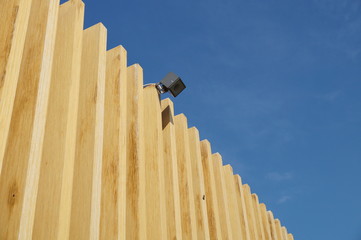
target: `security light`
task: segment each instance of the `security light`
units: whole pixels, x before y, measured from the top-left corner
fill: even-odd
[[[156,87],[161,94],[166,92],[170,91],[170,92],[174,98],[175,97],[181,93],[186,87],[180,77],[175,74],[171,72],[167,74],[159,83],[155,84],[157,86]]]

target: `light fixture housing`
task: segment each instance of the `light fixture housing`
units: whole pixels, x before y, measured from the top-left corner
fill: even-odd
[[[186,87],[184,83],[179,76],[178,77],[175,73],[169,72],[160,82],[156,84],[156,86],[158,90],[161,94],[169,91],[172,95],[174,97],[178,96]]]

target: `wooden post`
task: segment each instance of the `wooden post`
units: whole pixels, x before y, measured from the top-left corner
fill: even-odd
[[[205,199],[206,199],[207,209],[208,220],[210,235],[210,239],[222,239],[221,225],[220,222],[217,197],[217,193],[215,180],[213,166],[211,149],[210,144],[208,140],[204,140],[200,142],[201,147],[202,165],[204,174],[204,178],[206,194]]]
[[[192,179],[192,171],[191,167],[190,158],[189,142],[187,121],[186,117],[182,114],[175,116],[175,123],[176,137],[177,151],[178,171],[179,181],[181,210],[182,230],[182,239],[197,239],[195,207],[193,186]]]
[[[126,134],[126,95],[127,61],[127,52],[121,45],[107,52],[106,76],[105,95],[104,122],[104,134],[103,151],[102,174],[101,204],[100,223],[100,239],[126,239],[126,230],[125,226],[126,220],[126,202],[125,195],[126,183],[125,179],[126,173],[126,164],[125,166],[126,156],[125,142]]]
[[[244,195],[247,211],[247,215],[250,231],[251,239],[254,240],[261,240],[258,236],[256,221],[255,216],[255,211],[253,206],[251,194],[251,190],[248,184],[245,184],[243,185]]]
[[[166,216],[166,212],[164,178],[163,142],[162,129],[161,110],[159,97],[159,93],[154,85],[149,86],[144,88],[144,117],[147,121],[144,121],[144,136],[147,141],[145,148],[146,188],[147,210],[146,209],[147,217],[147,237],[150,239],[167,239]]]
[[[170,99],[166,99],[161,102],[162,112],[163,143],[164,172],[165,182],[166,205],[168,236],[169,239],[175,239],[179,240],[182,239],[181,217],[180,198],[178,175],[177,151],[176,146],[176,141],[174,121],[174,109],[172,101]]]
[[[242,235],[242,239],[250,240],[254,240],[252,239],[251,238],[250,229],[248,215],[248,211],[245,198],[245,193],[244,193],[242,181],[239,175],[234,175],[234,179],[236,186],[237,201],[239,210],[239,214],[241,225]]]
[[[293,235],[289,233],[288,236],[288,238],[286,239],[290,240],[294,240],[294,239]]]
[[[262,203],[260,205],[261,218],[262,218],[263,227],[265,235],[265,239],[268,240],[272,240],[271,230],[270,227],[267,215],[267,212],[266,205]]]
[[[127,113],[126,117],[127,121],[126,164],[127,168],[126,181],[127,186],[126,191],[126,227],[126,239],[147,239],[146,232],[146,209],[145,186],[145,173],[144,140],[144,117],[143,84],[143,69],[137,64],[128,67],[127,75]]]
[[[105,86],[106,56],[106,29],[102,24],[98,24],[84,31],[81,71],[80,85],[79,106],[77,123],[76,154],[74,169],[71,218],[70,225],[70,239],[92,239],[99,238],[101,187],[101,172],[103,141]]]
[[[240,212],[237,201],[237,197],[240,198],[240,196],[236,194],[237,192],[236,186],[234,181],[233,170],[231,166],[227,165],[223,167],[224,174],[226,182],[226,189],[228,197],[228,205],[232,230],[232,235],[234,239],[243,239],[242,236],[241,218],[239,214]],[[244,240],[246,240],[245,237]]]
[[[283,237],[281,227],[281,223],[279,219],[276,219],[274,220],[276,229],[277,235],[279,238],[279,239],[283,240]]]
[[[259,239],[265,240],[265,235],[264,231],[263,224],[261,217],[259,202],[258,196],[257,195],[253,193],[252,196],[252,200],[255,216],[256,223],[256,227]]]
[[[222,158],[220,154],[216,153],[212,155],[213,168],[214,172],[215,180],[217,195],[217,199],[220,219],[222,235],[223,240],[224,239],[233,239],[229,213],[228,204],[229,203],[228,198],[226,191],[226,186],[223,172],[222,167]]]
[[[79,92],[81,56],[84,13],[84,4],[80,1],[70,1],[60,6],[51,81],[47,114],[43,149],[40,170],[40,175],[33,233],[33,239],[67,239],[69,236],[69,225],[71,209],[71,198],[72,192],[76,134]]]
[[[279,236],[276,230],[276,227],[274,217],[272,212],[270,211],[267,212],[268,216],[268,219],[271,231],[272,239],[273,240],[280,240],[280,234]]]
[[[287,230],[284,226],[282,227],[281,227],[283,240],[288,240],[288,235]]]
[[[205,194],[204,176],[201,157],[200,145],[199,132],[195,127],[191,127],[193,128],[188,129],[189,137],[189,142],[191,158],[192,170],[193,182],[193,186],[195,201],[195,205],[197,221],[197,229],[198,239],[210,239],[208,222],[207,209]]]
[[[54,49],[59,0],[52,1],[34,0],[32,2],[20,67],[19,69],[21,50],[11,49],[7,61],[14,61],[7,64],[2,59],[3,65],[1,71],[9,68],[9,76],[1,72],[0,81],[3,81],[2,91],[4,103],[1,99],[0,112],[0,128],[5,134],[0,134],[0,151],[2,162],[2,167],[0,179],[0,239],[31,239],[34,218],[41,157],[43,142],[52,64]],[[10,31],[15,33],[14,37],[19,37],[19,42],[11,47],[22,48],[24,26],[20,27],[19,24],[25,24],[27,3],[22,3],[21,10],[16,7],[11,9],[12,14],[21,13],[19,20]],[[8,17],[1,16],[2,21],[9,21]],[[5,49],[9,47],[11,40],[5,43]],[[7,29],[4,33],[9,38]],[[15,86],[17,95],[14,96]],[[13,106],[13,110],[6,109]],[[10,10],[6,7],[5,12]]]
[[[24,45],[27,32],[32,0],[0,0],[0,25],[1,29],[0,34],[0,133],[0,175],[1,173],[2,166],[10,125],[16,92],[24,49]]]

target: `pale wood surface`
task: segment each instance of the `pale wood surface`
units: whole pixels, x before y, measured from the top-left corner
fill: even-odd
[[[102,24],[98,24],[85,30],[83,37],[81,73],[80,82],[80,87],[79,106],[77,124],[76,153],[76,158],[74,166],[74,177],[72,197],[72,203],[70,227],[70,239],[94,239],[99,237],[100,207],[101,194],[100,189],[101,185],[101,168],[103,141],[105,82],[106,60],[106,29]]]
[[[252,200],[254,211],[256,223],[256,229],[258,234],[258,238],[264,240],[265,240],[265,236],[262,219],[260,209],[259,200],[257,195],[253,193],[252,196]]]
[[[192,180],[192,173],[190,159],[189,141],[188,132],[187,119],[182,113],[174,117],[176,136],[177,152],[178,170],[179,182],[180,196],[181,210],[182,232],[182,239],[197,239],[196,224],[196,219],[194,197],[193,185]]]
[[[265,204],[261,203],[260,206],[261,217],[263,225],[263,227],[265,235],[265,239],[268,240],[272,240],[271,231],[267,215],[267,209]]]
[[[102,173],[101,205],[100,222],[100,239],[125,239],[125,197],[125,179],[122,180],[123,176],[126,176],[125,161],[125,143],[126,129],[125,125],[126,101],[126,92],[121,90],[126,89],[127,55],[126,50],[121,46],[112,49],[107,52],[106,76],[105,95],[104,120],[104,135],[103,150]]]
[[[241,222],[240,219],[241,219],[240,212],[237,201],[238,200],[236,199],[241,197],[236,194],[237,192],[236,185],[235,185],[232,166],[228,165],[227,165],[223,167],[224,174],[226,182],[226,189],[228,197],[228,205],[232,230],[232,235],[234,239],[243,239],[242,236]]]
[[[193,128],[188,129],[189,137],[189,142],[191,158],[192,170],[193,182],[193,186],[195,201],[195,205],[197,221],[197,233],[198,239],[210,239],[209,232],[207,209],[205,195],[204,176],[201,157],[200,145],[199,132],[195,127],[191,127]]]
[[[216,153],[212,155],[212,160],[215,179],[216,188],[217,194],[217,199],[221,226],[222,236],[223,239],[233,239],[232,233],[232,229],[230,220],[228,204],[228,198],[226,190],[226,186],[222,167],[222,158],[220,154]]]
[[[182,239],[181,215],[179,186],[178,173],[177,153],[176,146],[176,141],[174,121],[174,108],[173,103],[169,98],[162,100],[161,104],[162,110],[163,145],[164,170],[165,184],[166,205],[168,237],[170,239]]]
[[[294,239],[293,235],[289,233],[287,236],[288,238],[286,239],[290,240],[294,240]]]
[[[276,228],[276,226],[273,214],[271,211],[267,211],[268,219],[270,227],[271,232],[272,240],[280,240],[280,235],[278,235]]]
[[[283,240],[288,240],[288,234],[287,230],[283,225],[281,228]]]
[[[145,167],[144,144],[145,144],[144,133],[143,80],[143,69],[137,64],[128,67],[127,73],[127,119],[126,117],[127,125],[126,154],[126,166],[127,170],[126,177],[126,226],[126,239],[146,239],[146,209],[145,186]]]
[[[236,186],[237,201],[239,210],[239,214],[240,218],[242,235],[242,239],[251,240],[252,240],[251,237],[249,223],[248,216],[247,212],[249,211],[247,208],[243,186],[242,181],[239,175],[234,175],[234,179]]]
[[[281,227],[281,223],[279,219],[275,219],[274,222],[275,222],[275,226],[278,238],[281,240],[283,240],[283,236]]]
[[[252,240],[261,240],[258,235],[257,232],[257,228],[254,208],[253,206],[251,194],[251,190],[248,184],[245,184],[243,185],[244,195],[247,211],[247,217],[250,231],[250,235]]]
[[[143,97],[144,95],[144,138],[148,140],[145,146],[146,190],[147,207],[146,211],[147,217],[147,238],[152,239],[167,239],[166,216],[165,191],[164,182],[164,171],[163,148],[162,123],[161,116],[161,109],[158,91],[154,85],[151,85],[144,88]]]
[[[71,195],[73,179],[73,169],[75,157],[75,146],[78,104],[82,38],[83,31],[84,5],[81,1],[71,1],[60,6],[51,81],[45,131],[43,152],[41,162],[38,194],[37,199],[34,225],[33,230],[33,239],[67,239],[69,235],[69,225],[71,205]]]
[[[4,96],[7,102],[1,103],[1,113],[6,119],[1,118],[1,130],[8,131],[9,115],[4,116],[5,113],[11,114],[11,124],[6,139],[1,137],[0,148],[3,148],[6,140],[6,148],[1,157],[3,162],[0,179],[0,204],[1,208],[0,221],[0,239],[14,239],[20,236],[23,239],[31,237],[33,224],[41,155],[42,150],[47,106],[55,39],[57,15],[60,1],[50,1],[34,0],[32,2],[20,67],[19,51],[12,56],[18,68],[9,71],[11,77],[16,77],[18,72],[18,78],[8,79],[3,83],[12,85],[4,85],[3,89],[9,92],[9,96]],[[17,80],[15,100],[13,96],[15,86],[8,82]],[[4,108],[11,107],[11,103],[7,101],[13,101],[13,111]],[[21,48],[23,39],[19,39],[19,45],[13,45]],[[15,22],[16,32],[20,30]],[[22,38],[24,33],[20,33],[19,37]],[[1,19],[6,21],[9,19]]]
[[[210,239],[222,239],[221,225],[220,220],[218,206],[217,197],[217,193],[215,180],[212,159],[211,147],[208,140],[204,140],[200,142],[201,148],[202,164],[204,175],[205,188],[206,196],[205,196],[207,207],[208,222],[209,226],[210,235]]]

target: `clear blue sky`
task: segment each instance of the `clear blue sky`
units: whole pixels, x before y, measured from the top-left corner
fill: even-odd
[[[200,131],[202,139],[209,139],[214,152],[220,152],[226,165],[230,163],[234,169],[251,187],[289,230],[299,240],[361,240],[361,48],[361,0],[305,0],[301,1],[279,0],[256,1],[244,0],[222,0],[144,1],[140,0],[124,1],[115,0],[99,1],[86,0],[86,28],[101,21],[108,28],[108,47],[112,48],[121,44],[127,49],[129,64],[140,63],[144,69],[144,78],[146,83],[159,81],[167,72],[173,71],[181,76],[187,85],[187,90],[174,100],[177,113],[186,113],[190,126],[196,126]]]

